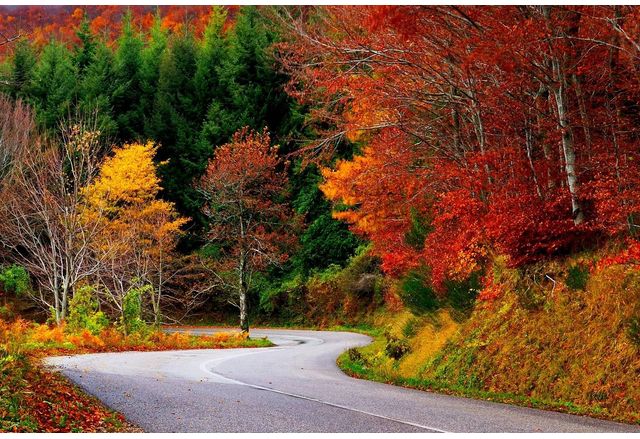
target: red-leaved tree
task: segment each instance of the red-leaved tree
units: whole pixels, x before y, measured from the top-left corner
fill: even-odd
[[[229,296],[228,302],[239,309],[241,330],[245,333],[249,331],[247,297],[255,273],[273,264],[280,264],[288,258],[287,250],[293,242],[292,236],[287,233],[292,214],[286,205],[281,202],[286,181],[283,165],[277,155],[277,148],[270,145],[270,137],[266,130],[259,134],[246,128],[235,133],[230,143],[218,147],[198,185],[206,200],[204,211],[210,221],[209,241],[220,248],[217,274]]]
[[[623,6],[510,6],[498,7],[407,6],[339,7],[278,9],[283,26],[289,30],[289,39],[278,50],[292,78],[288,91],[310,107],[321,139],[313,144],[321,156],[344,138],[364,145],[359,156],[324,171],[326,196],[342,206],[335,215],[351,223],[354,230],[370,237],[388,272],[402,272],[416,264],[428,264],[436,287],[446,279],[468,277],[493,250],[508,255],[514,266],[576,249],[586,241],[635,232],[640,205],[640,153],[638,131],[640,10]],[[407,236],[415,226],[416,213],[429,222],[422,245],[408,245]]]

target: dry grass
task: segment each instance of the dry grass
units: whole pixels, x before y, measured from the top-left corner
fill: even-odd
[[[558,260],[520,270],[508,269],[501,258],[496,258],[492,268],[493,289],[499,293],[495,301],[481,301],[467,321],[460,324],[453,321],[445,310],[418,319],[405,311],[393,315],[383,314],[377,316],[375,325],[385,327],[387,335],[405,340],[411,351],[396,361],[385,355],[386,338],[381,336],[371,345],[361,349],[363,361],[340,360],[356,375],[407,385],[556,409],[636,423],[640,423],[640,346],[630,333],[630,322],[640,317],[640,272],[637,266],[625,265],[599,266],[593,262],[607,255],[585,253],[562,261]],[[570,289],[566,284],[569,268],[577,264],[592,267],[584,290]]]

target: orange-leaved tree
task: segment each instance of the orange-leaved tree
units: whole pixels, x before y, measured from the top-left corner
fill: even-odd
[[[640,86],[634,61],[640,52],[637,44],[639,16],[637,9],[617,6],[588,7],[574,6],[513,6],[495,7],[418,6],[330,7],[284,8],[276,10],[290,33],[278,52],[291,77],[288,92],[309,106],[319,139],[307,149],[329,157],[343,138],[365,145],[353,161],[338,163],[334,171],[325,171],[324,193],[340,207],[335,215],[351,223],[355,231],[370,237],[388,272],[402,272],[416,262],[429,266],[432,282],[441,287],[445,280],[460,280],[479,268],[494,251],[508,255],[510,264],[516,266],[579,249],[602,238],[636,235],[640,187],[637,111]],[[415,214],[427,219],[421,246],[412,230]]]
[[[94,249],[102,263],[99,276],[112,305],[122,314],[125,296],[130,289],[144,285],[151,285],[151,303],[156,324],[160,323],[163,288],[171,276],[167,269],[171,264],[177,240],[187,219],[178,216],[172,203],[157,198],[161,189],[156,165],[153,160],[157,148],[152,142],[144,144],[134,143],[115,149],[113,155],[105,160],[95,181],[85,189],[86,207],[84,214],[87,220],[102,222],[101,232],[93,242]]]
[[[280,201],[285,187],[286,178],[281,161],[277,155],[277,148],[270,145],[270,137],[266,130],[259,134],[246,128],[235,133],[230,143],[218,147],[198,185],[206,200],[204,211],[210,222],[209,240],[221,248],[219,279],[230,294],[228,302],[240,310],[240,326],[243,332],[249,332],[247,297],[255,273],[272,264],[280,264],[288,258],[287,249],[292,243],[292,236],[287,233],[287,227],[292,216],[285,204]]]

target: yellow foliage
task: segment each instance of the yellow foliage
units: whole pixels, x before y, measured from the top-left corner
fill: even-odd
[[[83,214],[88,223],[100,225],[100,231],[93,244],[108,257],[122,260],[132,252],[144,252],[146,256],[155,257],[159,255],[165,256],[172,250],[183,226],[188,220],[178,216],[172,203],[156,199],[161,188],[153,159],[156,149],[152,142],[144,144],[137,143],[127,144],[120,148],[116,148],[113,155],[105,160],[95,181],[84,190],[85,208]]]
[[[145,144],[135,143],[125,145],[114,150],[114,155],[106,159],[101,168],[99,178],[85,190],[85,195],[90,205],[98,209],[112,213],[123,205],[142,204],[155,199],[160,189],[159,179],[156,173],[156,166],[153,161],[156,149],[151,141]]]
[[[47,325],[38,325],[35,329],[31,334],[30,337],[33,341],[41,343],[62,343],[65,338],[64,329],[64,325],[50,327]]]
[[[68,335],[67,340],[75,346],[85,348],[101,348],[105,346],[105,342],[99,337],[95,336],[85,329],[78,334],[72,334]]]

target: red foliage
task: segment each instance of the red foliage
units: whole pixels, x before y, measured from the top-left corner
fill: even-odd
[[[22,407],[29,412],[24,414],[37,425],[40,432],[71,432],[75,431],[94,432],[117,431],[125,421],[123,416],[112,412],[97,401],[78,390],[60,375],[45,370],[38,366],[29,366],[24,377],[27,384],[27,389],[23,390],[25,397],[22,403]]]
[[[335,215],[351,223],[354,230],[371,238],[389,273],[398,273],[426,261],[437,286],[445,279],[464,277],[483,263],[489,249],[507,254],[513,266],[571,251],[598,238],[624,235],[633,224],[633,217],[640,209],[640,180],[637,109],[640,85],[638,71],[640,9],[621,6],[501,7],[378,6],[372,7],[326,7],[307,10],[297,18],[288,18],[293,26],[289,41],[280,47],[284,62],[292,76],[289,93],[312,106],[319,131],[325,134],[321,147],[343,136],[367,145],[353,161],[337,163],[335,171],[325,170],[324,192],[330,199],[347,206]],[[405,236],[411,227],[410,212],[414,209],[433,220],[422,250],[407,246]]]
[[[640,242],[629,239],[626,248],[618,253],[608,257],[604,258],[597,263],[597,270],[614,265],[625,264],[640,267]]]
[[[204,174],[199,183],[200,190],[207,195],[207,203],[203,212],[209,216],[211,228],[209,234],[210,239],[223,245],[225,255],[230,268],[241,266],[243,271],[259,270],[272,263],[284,262],[288,257],[287,250],[296,241],[286,228],[292,215],[288,208],[279,201],[285,188],[286,178],[276,147],[271,146],[268,132],[257,133],[245,128],[235,133],[230,143],[218,147]]]

